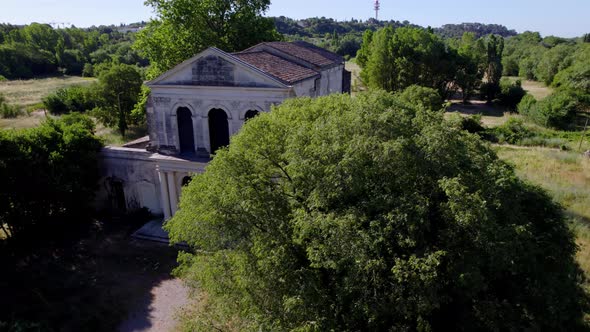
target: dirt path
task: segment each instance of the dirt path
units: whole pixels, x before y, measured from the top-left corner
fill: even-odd
[[[163,281],[152,288],[150,294],[141,302],[137,308],[131,308],[131,313],[119,328],[119,332],[129,332],[146,331],[161,332],[172,331],[176,325],[176,312],[185,305],[189,303],[188,296],[188,288],[178,279],[171,279]]]

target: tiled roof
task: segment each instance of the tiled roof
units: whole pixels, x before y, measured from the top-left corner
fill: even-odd
[[[251,52],[246,51],[232,54],[232,55],[264,72],[273,76],[284,82],[291,84],[316,76],[320,75],[317,71],[304,67],[280,57],[264,51],[253,51]]]
[[[258,44],[245,51],[254,50],[260,50],[260,46],[267,46],[312,64],[316,66],[322,67],[330,65],[343,63],[343,58],[339,55],[326,50],[309,43],[302,41],[298,41],[294,42],[269,42]]]

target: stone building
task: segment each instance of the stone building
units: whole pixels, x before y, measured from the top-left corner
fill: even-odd
[[[212,154],[219,148],[229,144],[229,137],[238,132],[245,121],[261,112],[270,112],[273,105],[277,105],[288,98],[304,96],[316,97],[330,94],[350,92],[350,73],[344,69],[344,61],[341,56],[305,42],[270,42],[259,44],[241,52],[230,54],[216,48],[209,48],[146,84],[152,90],[147,107],[148,137],[129,143],[123,147],[107,147],[103,150],[101,168],[103,176],[100,182],[98,201],[100,208],[122,211],[145,207],[155,214],[163,215],[166,220],[175,213],[182,186],[189,182],[192,174],[203,172]]]

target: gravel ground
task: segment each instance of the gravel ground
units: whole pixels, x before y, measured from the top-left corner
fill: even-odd
[[[131,308],[131,313],[127,319],[121,325],[119,329],[120,332],[156,331],[160,332],[173,331],[176,325],[176,312],[185,305],[188,304],[188,288],[178,279],[169,279],[162,282],[152,288],[150,294],[139,304],[137,308]]]

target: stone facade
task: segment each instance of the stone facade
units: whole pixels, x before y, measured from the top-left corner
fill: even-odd
[[[98,201],[101,207],[121,210],[147,207],[152,213],[163,215],[166,219],[172,216],[176,210],[183,183],[193,174],[203,172],[212,153],[219,147],[229,143],[229,137],[238,132],[248,118],[262,112],[269,112],[274,105],[278,105],[288,98],[303,96],[317,97],[334,93],[343,93],[350,84],[350,75],[344,69],[344,63],[341,57],[305,43],[263,43],[243,52],[230,54],[215,48],[210,48],[165,73],[156,79],[147,83],[151,90],[147,106],[149,142],[145,148],[138,148],[138,143],[133,143],[134,148],[105,147],[102,156],[102,178]]]

